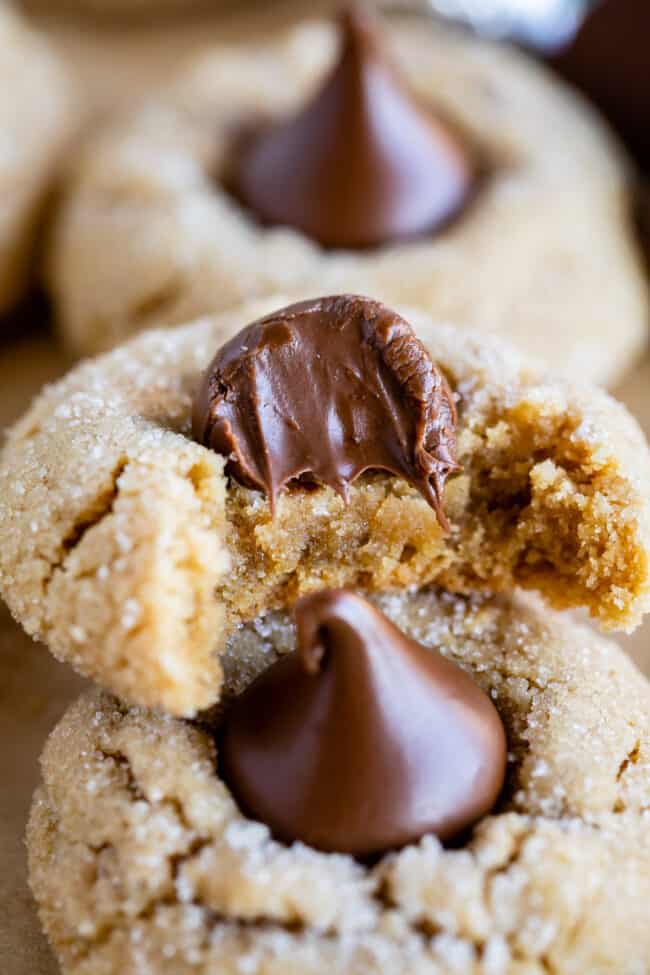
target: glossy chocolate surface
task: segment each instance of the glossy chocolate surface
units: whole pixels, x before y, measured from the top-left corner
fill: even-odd
[[[220,771],[246,815],[267,824],[276,838],[288,842],[299,840],[317,849],[368,857],[399,848],[433,832],[443,841],[451,841],[492,809],[503,785],[506,763],[506,736],[495,706],[464,671],[440,655],[409,639],[365,599],[347,591],[325,591],[303,599],[297,606],[298,650],[273,664],[230,706],[219,746]]]
[[[404,478],[416,487],[436,511],[443,527],[442,495],[446,477],[456,470],[456,409],[448,383],[406,321],[379,303],[359,296],[344,295],[306,301],[282,309],[245,328],[217,353],[195,398],[193,425],[195,439],[227,458],[227,472],[242,484],[264,491],[273,507],[279,493],[289,482],[298,480],[327,484],[347,500],[349,485],[366,470],[383,470]]]
[[[368,12],[352,7],[341,16],[342,48],[338,62],[317,93],[295,116],[258,129],[243,140],[234,157],[229,182],[234,195],[264,224],[291,226],[327,248],[366,248],[433,233],[459,212],[472,190],[477,172],[473,155],[454,128],[421,103],[406,86],[386,54],[379,31]]]

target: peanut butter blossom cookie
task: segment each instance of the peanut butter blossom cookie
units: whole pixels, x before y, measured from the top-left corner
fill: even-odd
[[[127,700],[189,716],[218,699],[224,647],[239,625],[325,587],[355,586],[370,592],[435,583],[453,591],[507,591],[517,586],[540,591],[555,607],[585,607],[604,628],[634,629],[650,604],[649,449],[634,419],[604,392],[543,376],[505,345],[437,323],[420,311],[400,316],[372,299],[343,295],[289,305],[277,296],[182,328],[149,332],[102,358],[87,362],[44,391],[10,433],[0,460],[0,590],[18,620],[59,657]]]
[[[375,975],[542,975],[553,972],[635,975],[645,971],[650,945],[647,905],[650,894],[650,687],[620,650],[590,630],[520,597],[463,597],[433,591],[375,596],[371,603],[350,592],[321,592],[298,603],[295,624],[284,612],[263,616],[232,633],[224,653],[224,698],[219,709],[195,724],[127,706],[99,691],[88,692],[70,710],[47,742],[28,832],[31,883],[46,931],[66,975],[194,975]]]
[[[613,380],[643,347],[647,324],[647,289],[629,224],[626,166],[607,131],[578,98],[525,56],[435,23],[401,19],[384,27],[351,9],[335,24],[309,23],[273,40],[218,48],[190,67],[178,82],[91,140],[73,168],[51,252],[49,275],[65,339],[76,353],[94,353],[145,327],[176,324],[254,296],[279,292],[297,297],[353,290],[393,303],[422,307],[439,319],[504,335],[564,373],[596,380]]]
[[[45,41],[15,14],[8,3],[1,3],[0,11],[0,314],[6,312],[23,294],[31,271],[34,245],[45,201],[52,188],[53,180],[72,126],[71,91],[65,71]]]

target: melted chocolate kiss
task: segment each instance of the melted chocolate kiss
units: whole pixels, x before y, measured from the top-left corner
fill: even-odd
[[[245,328],[218,352],[205,376],[194,405],[193,429],[196,440],[228,458],[227,472],[239,482],[265,492],[273,505],[280,490],[295,478],[326,483],[347,500],[349,484],[367,469],[381,469],[405,478],[419,490],[434,509],[443,528],[442,493],[447,475],[459,469],[454,458],[456,411],[448,384],[407,322],[378,302],[355,296],[339,296],[302,302],[281,310]]]
[[[618,130],[643,167],[650,171],[650,3],[646,0],[603,0],[595,4],[572,41],[551,59],[551,63],[566,78],[582,89],[600,108]]]
[[[476,173],[473,159],[456,132],[416,101],[389,62],[368,15],[352,8],[342,15],[343,46],[339,62],[316,96],[294,117],[258,131],[243,141],[233,162],[232,192],[266,224],[292,226],[328,248],[364,248],[433,232],[458,212],[472,190]]]
[[[442,841],[450,841],[491,810],[503,786],[506,764],[506,740],[503,725],[491,701],[462,669],[408,638],[364,599],[346,591],[326,591],[303,599],[297,606],[298,650],[273,664],[234,702],[227,716],[220,749],[221,772],[245,814],[267,824],[276,837],[286,842],[298,840],[318,849],[365,857],[396,849],[434,832]]]

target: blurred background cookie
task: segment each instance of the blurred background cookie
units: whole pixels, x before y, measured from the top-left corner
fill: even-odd
[[[210,0],[23,0],[25,7],[35,11],[46,10],[50,12],[69,13],[90,13],[110,17],[119,16],[138,17],[144,14],[152,14],[159,15],[173,11],[179,13],[187,13],[200,8],[206,9],[210,4]]]
[[[650,27],[650,8],[644,0],[601,0],[595,3],[573,36],[550,55],[550,62],[564,77],[583,91],[594,101],[620,132],[635,156],[647,171],[650,166],[650,134],[647,123],[650,113],[650,66],[648,62],[646,44]]]
[[[143,6],[119,0],[120,8],[109,9],[109,0],[97,0],[97,8],[92,10],[80,1],[24,0],[23,9],[48,37],[79,81],[84,96],[80,108],[85,118],[96,118],[120,107],[133,108],[134,101],[168,84],[170,77],[185,62],[218,42],[256,37],[262,39],[271,31],[305,13],[305,4],[300,0],[290,0],[262,3],[257,0],[165,0],[160,4],[143,0]],[[332,0],[311,0],[308,13],[316,14],[322,7],[332,8]]]
[[[68,189],[52,243],[49,276],[65,341],[75,353],[97,352],[139,328],[178,322],[275,289],[297,295],[350,290],[425,308],[460,325],[502,333],[563,372],[612,382],[637,355],[647,336],[647,291],[631,229],[625,159],[610,135],[588,108],[526,57],[440,25],[409,20],[391,23],[382,36],[347,20],[344,32],[327,23],[308,23],[270,41],[218,47],[191,66],[176,84],[92,139],[71,169]],[[402,194],[398,221],[378,239],[360,237],[361,247],[303,226],[294,195],[321,200],[320,220],[330,201],[344,198],[331,183],[355,170],[350,211],[372,213],[373,188],[363,176],[371,154],[377,172],[376,127],[382,124],[382,160],[388,186],[407,180],[419,193],[427,167],[412,154],[431,134],[421,135],[424,115],[438,126],[439,191],[458,194],[446,216],[415,228],[400,219],[423,200]],[[261,189],[275,206],[269,211],[241,180],[249,162],[237,154],[242,128],[263,122],[276,127],[276,143],[260,152],[280,152],[272,171],[277,184]],[[357,101],[355,139],[349,115],[324,119],[317,105],[336,101],[343,86]],[[391,109],[396,101],[411,117],[406,140]],[[311,158],[290,148],[312,144]],[[301,112],[302,135],[289,124]]]
[[[643,0],[602,0],[593,6],[575,34],[552,52],[549,62],[559,73],[597,105],[621,136],[637,163],[639,180],[636,208],[639,233],[650,263],[650,190],[648,186],[650,171],[650,131],[648,125],[650,114],[650,62],[647,56],[646,41],[650,33],[650,6]]]
[[[74,126],[71,86],[65,69],[44,38],[30,28],[5,3],[0,8],[0,313],[5,313],[22,297],[32,276],[34,255],[44,207],[55,184],[60,161]]]

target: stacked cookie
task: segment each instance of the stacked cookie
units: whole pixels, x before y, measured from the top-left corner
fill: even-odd
[[[43,922],[65,972],[366,972],[396,972],[641,971],[647,951],[650,688],[617,647],[552,609],[584,606],[606,628],[632,628],[650,601],[648,449],[634,421],[606,394],[543,376],[508,348],[458,332],[414,310],[407,321],[370,299],[342,296],[285,307],[279,297],[182,328],[151,332],[76,370],[41,396],[9,436],[0,471],[0,562],[3,594],[26,629],[107,690],[90,692],[69,711],[47,745],[29,830],[31,880]],[[288,610],[297,603],[297,629]]]
[[[642,975],[650,952],[645,902],[650,894],[650,687],[618,647],[566,612],[582,609],[604,630],[633,630],[650,607],[650,451],[634,420],[605,392],[559,376],[486,332],[505,331],[532,348],[543,316],[547,358],[603,375],[611,357],[600,346],[617,304],[619,366],[640,340],[646,292],[623,221],[624,185],[615,151],[582,110],[517,59],[455,35],[397,31],[397,49],[423,96],[441,101],[437,112],[402,85],[365,16],[349,12],[342,53],[323,83],[333,37],[322,27],[300,31],[268,53],[233,50],[192,74],[181,101],[153,107],[87,150],[59,226],[51,274],[61,288],[64,327],[76,348],[106,345],[146,324],[167,323],[81,365],[43,393],[10,432],[0,460],[0,591],[24,629],[97,684],[69,710],[47,743],[28,830],[31,884],[46,932],[66,975],[370,975],[540,975],[551,972]],[[558,131],[575,139],[575,161],[540,138],[530,109],[539,97]],[[612,291],[595,302],[590,287],[601,260],[611,269]],[[251,115],[270,64],[275,68],[264,117]],[[232,304],[283,284],[293,293]],[[213,128],[198,94],[204,70]],[[373,296],[347,293],[352,280]],[[479,279],[489,273],[493,304]]]

